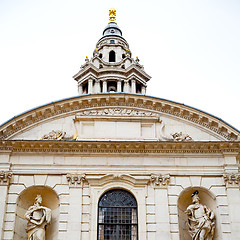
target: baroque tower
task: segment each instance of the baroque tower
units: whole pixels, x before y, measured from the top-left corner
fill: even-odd
[[[0,126],[0,239],[5,240],[37,239],[42,240],[108,240],[118,239],[127,240],[226,240],[239,239],[240,233],[240,169],[240,132],[220,119],[204,112],[186,105],[155,97],[145,95],[146,85],[150,79],[137,59],[132,58],[129,46],[116,22],[115,10],[111,8],[109,22],[96,46],[91,59],[86,58],[86,62],[73,78],[78,82],[79,96],[53,102],[22,113]]]
[[[138,57],[134,60],[127,41],[122,36],[122,32],[116,22],[116,9],[109,9],[109,22],[103,32],[103,36],[98,41],[95,49],[93,53],[93,57],[90,59],[86,56],[85,63],[81,67],[80,71],[73,77],[78,83],[78,95],[96,93],[109,93],[119,92],[145,94],[146,92],[147,83],[151,78],[144,70],[143,66],[139,64],[139,60]]]

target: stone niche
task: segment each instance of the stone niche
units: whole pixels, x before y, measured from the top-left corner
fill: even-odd
[[[192,199],[191,195],[192,195],[194,191],[198,190],[199,191],[200,203],[203,205],[205,205],[214,212],[215,216],[216,227],[215,229],[214,240],[220,240],[222,239],[220,229],[220,224],[218,223],[219,219],[218,215],[219,216],[217,207],[216,198],[213,193],[206,189],[201,187],[191,187],[182,191],[179,196],[178,203],[178,216],[179,230],[180,240],[192,240],[191,236],[189,235],[187,223],[188,218],[186,213],[185,212],[187,208],[191,203],[192,205]]]
[[[27,225],[27,221],[24,217],[25,214],[28,208],[34,204],[36,196],[40,194],[42,196],[42,200],[43,200],[41,205],[50,208],[52,211],[52,218],[50,223],[47,227],[46,232],[46,240],[57,240],[58,238],[58,231],[59,209],[59,199],[55,191],[48,187],[42,186],[34,186],[28,188],[21,192],[17,201],[16,214],[15,220],[14,235],[14,240],[26,240],[27,238],[27,234],[25,230]]]

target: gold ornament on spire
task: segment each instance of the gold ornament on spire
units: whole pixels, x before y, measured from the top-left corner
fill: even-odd
[[[109,22],[116,22],[116,10],[113,8],[112,7],[109,11]]]

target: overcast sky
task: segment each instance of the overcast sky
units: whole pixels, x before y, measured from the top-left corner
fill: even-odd
[[[134,58],[138,56],[146,71],[152,78],[148,85],[147,94],[181,103],[197,108],[220,118],[240,130],[240,0],[127,0],[87,0],[0,0],[0,82],[1,86],[0,101],[1,107],[0,124],[17,115],[28,110],[50,102],[77,95],[77,86],[72,76],[79,71],[80,67],[84,62],[86,56],[91,57],[96,44],[108,22],[108,10],[113,6],[117,11],[117,22],[130,46]]]

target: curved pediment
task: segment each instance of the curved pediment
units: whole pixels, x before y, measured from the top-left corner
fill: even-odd
[[[14,140],[18,139],[31,140],[49,139],[54,140],[131,140],[182,141],[236,141],[240,139],[240,133],[235,129],[221,120],[215,117],[185,105],[157,98],[134,94],[118,93],[112,94],[96,94],[81,96],[63,100],[42,106],[27,112],[16,117],[7,122],[0,127],[0,139],[9,139]]]

